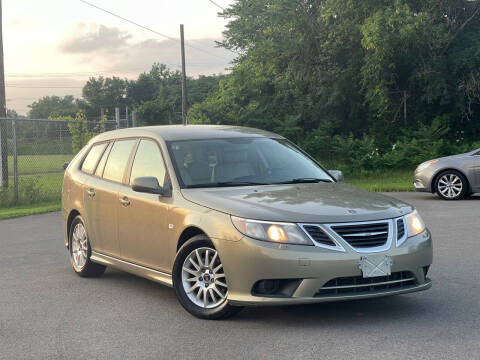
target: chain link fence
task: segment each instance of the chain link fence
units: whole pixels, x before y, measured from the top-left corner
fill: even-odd
[[[0,119],[1,127],[6,133],[6,143],[8,176],[6,180],[6,172],[0,161],[0,179],[2,179],[2,186],[0,186],[0,208],[33,204],[58,202],[61,198],[61,191],[63,179],[64,164],[72,159],[74,155],[75,141],[76,136],[88,137],[107,131],[128,126],[127,119],[95,121],[85,121],[80,124],[76,121],[62,120],[11,118]],[[2,147],[5,153],[5,146]]]

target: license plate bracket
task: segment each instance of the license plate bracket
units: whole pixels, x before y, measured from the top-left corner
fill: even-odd
[[[392,258],[386,255],[369,255],[367,256],[361,256],[359,263],[359,268],[361,269],[363,277],[366,278],[378,277],[391,275],[391,267],[393,263]]]

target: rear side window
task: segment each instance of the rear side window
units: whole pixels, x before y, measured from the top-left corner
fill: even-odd
[[[106,162],[108,155],[113,143],[109,143],[108,147],[107,148],[104,152],[101,159],[97,166],[95,173],[96,176],[102,177],[103,172]]]
[[[88,174],[92,174],[101,155],[107,144],[103,143],[104,144],[99,144],[92,146],[82,165],[82,171],[88,173]]]
[[[159,185],[163,186],[166,172],[162,156],[158,146],[155,142],[148,140],[141,140],[136,153],[132,167],[130,179],[130,184],[132,184],[134,179],[140,177],[153,177],[157,178]]]
[[[105,179],[117,182],[122,182],[124,173],[132,150],[135,144],[136,144],[136,140],[119,140],[114,143],[107,160],[103,175]]]

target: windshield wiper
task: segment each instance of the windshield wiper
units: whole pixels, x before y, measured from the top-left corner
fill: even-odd
[[[199,184],[187,185],[186,188],[201,188],[222,187],[229,187],[240,186],[261,185],[269,185],[266,183],[255,182],[241,181],[237,182],[233,181],[229,181],[227,182],[209,183],[203,184]]]
[[[284,181],[276,183],[277,184],[287,184],[306,183],[317,183],[321,182],[332,183],[333,181],[329,179],[313,178],[295,178],[295,179]]]

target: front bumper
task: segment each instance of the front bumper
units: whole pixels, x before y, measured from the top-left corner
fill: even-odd
[[[432,180],[434,175],[433,168],[434,167],[430,167],[421,171],[415,170],[414,175],[414,179],[413,184],[415,188],[416,191],[423,192],[433,192],[432,189]]]
[[[392,273],[407,272],[415,279],[407,286],[399,288],[375,289],[368,291],[356,293],[337,293],[325,295],[319,291],[332,279],[352,277],[361,277],[362,273],[358,266],[360,257],[366,255],[351,249],[341,252],[311,246],[287,245],[259,241],[246,237],[236,242],[217,240],[215,244],[222,260],[229,287],[228,300],[233,305],[278,305],[301,304],[377,297],[425,290],[431,287],[431,281],[425,275],[425,270],[432,262],[432,241],[430,232],[426,230],[422,234],[409,238],[398,248],[394,243],[389,250],[377,254],[385,254],[392,258]],[[257,295],[252,292],[254,285],[258,281],[266,279],[299,279],[297,284],[290,295]]]
[[[421,192],[431,192],[430,188],[426,185],[425,186],[424,182],[419,179],[414,179],[414,183],[413,184],[415,188],[416,191]]]

